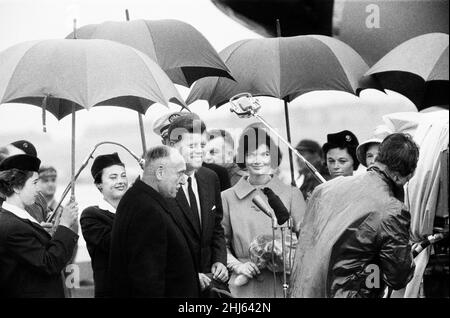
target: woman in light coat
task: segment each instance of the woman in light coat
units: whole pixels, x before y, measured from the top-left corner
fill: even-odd
[[[267,268],[259,268],[251,259],[249,249],[251,243],[260,235],[266,235],[272,237],[272,220],[259,209],[251,200],[256,196],[261,197],[267,205],[267,198],[262,190],[267,187],[278,195],[291,216],[293,231],[298,232],[305,210],[305,203],[302,194],[298,188],[286,185],[272,172],[279,167],[282,155],[278,147],[263,128],[249,127],[243,133],[240,138],[237,159],[238,164],[242,167],[248,169],[249,176],[241,178],[237,184],[222,193],[222,198],[224,214],[222,224],[224,228],[227,244],[227,266],[232,273],[229,284],[231,292],[235,297],[283,297],[283,272],[274,273]],[[239,282],[239,278],[245,277],[246,284]],[[276,239],[281,236],[277,229]]]

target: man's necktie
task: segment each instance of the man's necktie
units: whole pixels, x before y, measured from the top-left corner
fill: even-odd
[[[195,195],[192,188],[192,178],[190,177],[188,177],[188,192],[190,205],[193,216],[195,222],[195,226],[197,226],[199,230],[201,227],[200,219],[199,214],[197,202]]]

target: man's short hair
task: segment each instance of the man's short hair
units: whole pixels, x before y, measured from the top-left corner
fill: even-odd
[[[416,170],[419,154],[419,148],[410,135],[402,133],[395,133],[386,137],[380,145],[378,154],[375,161],[385,164],[390,171],[397,172],[404,178]]]
[[[227,131],[223,129],[213,129],[209,131],[208,132],[208,139],[211,140],[213,139],[222,137],[224,140],[224,142],[230,145],[230,147],[234,149],[234,140],[231,134]]]
[[[313,154],[317,154],[321,159],[323,157],[323,153],[322,148],[319,143],[313,140],[309,139],[303,139],[301,140],[300,140],[296,147],[296,150],[301,151],[307,151]]]
[[[163,145],[159,145],[151,148],[148,150],[145,156],[145,168],[146,168],[152,163],[157,160],[166,158],[170,157],[171,153],[171,148],[167,146]]]
[[[175,119],[170,125],[168,131],[169,140],[172,142],[177,142],[181,140],[183,133],[198,133],[203,134],[206,130],[206,125],[202,120],[198,118],[198,115],[194,114],[186,114]]]
[[[57,173],[56,169],[52,166],[41,166],[38,171],[39,177],[40,179],[44,178],[57,177]]]

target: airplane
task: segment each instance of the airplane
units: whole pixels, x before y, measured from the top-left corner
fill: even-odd
[[[359,53],[367,62],[371,66],[392,49],[406,40],[425,33],[438,32],[449,33],[449,0],[443,0],[211,0],[222,12],[246,27],[265,37],[273,37],[277,36],[276,20],[279,19],[281,36],[291,36],[311,34],[318,34],[336,37],[349,45]]]

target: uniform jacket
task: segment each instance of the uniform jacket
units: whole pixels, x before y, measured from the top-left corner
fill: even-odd
[[[201,211],[201,219],[202,225],[200,230],[196,227],[189,204],[182,188],[178,192],[176,199],[170,201],[170,205],[177,219],[182,226],[184,232],[188,238],[189,245],[195,257],[196,265],[199,271],[203,273],[210,273],[212,264],[220,262],[226,265],[226,246],[223,228],[221,224],[223,215],[220,187],[217,175],[209,169],[202,167],[196,173]]]
[[[295,256],[293,272],[291,277],[292,297],[380,297],[386,284],[395,289],[404,288],[411,277],[414,269],[409,242],[409,232],[410,218],[405,206],[394,195],[394,185],[380,169],[373,169],[362,175],[350,177],[339,177],[318,186],[313,193],[308,205]]]
[[[199,282],[192,255],[184,236],[166,203],[165,199],[155,190],[140,180],[136,180],[132,187],[123,196],[118,206],[111,236],[111,246],[109,264],[109,278],[113,297],[199,297]]]
[[[85,240],[89,254],[91,258],[95,287],[95,297],[104,297],[108,295],[107,289],[107,270],[108,266],[112,227],[115,218],[115,214],[106,210],[102,210],[97,206],[91,206],[84,210],[81,215],[80,222],[83,236]]]
[[[71,258],[79,236],[71,230],[63,226],[58,226],[52,238],[39,224],[18,217],[10,212],[0,208],[0,297],[52,297],[64,297],[64,292],[61,272]]]

